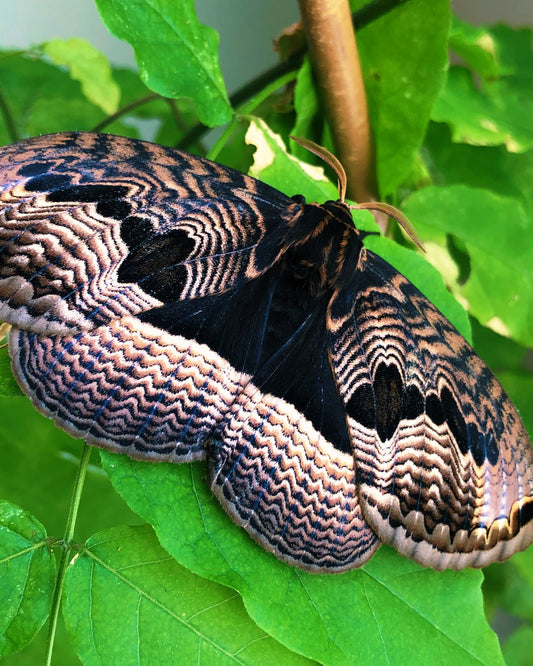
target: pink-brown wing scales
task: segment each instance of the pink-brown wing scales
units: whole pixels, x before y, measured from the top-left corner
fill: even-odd
[[[343,403],[336,386],[329,360],[325,314],[328,295],[315,299],[294,284],[290,275],[275,268],[243,289],[235,302],[209,309],[227,334],[225,345],[221,335],[213,336],[215,323],[207,322],[206,342],[251,378],[230,409],[222,430],[213,438],[208,451],[209,471],[212,489],[228,513],[264,547],[281,559],[312,571],[340,571],[362,566],[381,544],[363,518],[355,484],[355,471]],[[248,344],[233,345],[244,334]]]
[[[457,331],[414,286],[388,264],[369,251],[362,251],[358,267],[355,306],[352,317],[331,338],[332,361],[345,405],[353,444],[359,494],[364,515],[381,540],[422,564],[438,569],[486,566],[528,546],[533,540],[533,458],[531,445],[520,416],[491,372]]]
[[[38,409],[75,437],[81,437],[91,444],[126,454],[133,458],[158,461],[185,462],[205,458],[205,442],[224,420],[226,413],[248,379],[205,345],[142,322],[134,316],[124,316],[89,331],[67,336],[46,336],[15,329],[11,330],[9,343],[14,373],[23,389]]]
[[[141,312],[168,302],[221,292],[264,271],[276,258],[293,202],[279,192],[247,176],[204,159],[148,143],[103,134],[69,133],[32,138],[0,149],[0,320],[43,334],[64,334],[93,328],[116,317]]]
[[[32,139],[0,150],[0,319],[11,322],[10,347],[15,375],[36,406],[67,431],[91,443],[141,459],[181,462],[208,457],[212,487],[229,515],[267,549],[283,559],[312,570],[341,570],[362,564],[380,544],[363,519],[354,482],[354,468],[342,404],[327,359],[324,309],[304,326],[307,305],[316,314],[314,303],[303,304],[296,316],[286,315],[300,296],[291,293],[286,303],[277,262],[300,205],[257,181],[211,162],[149,144],[105,135],[67,134]],[[320,332],[319,338],[302,337],[303,329]],[[308,365],[313,354],[320,362]],[[326,381],[328,398],[322,401]]]
[[[69,133],[34,138],[0,149],[0,319],[13,325],[10,344],[14,373],[36,406],[69,432],[95,443],[139,457],[176,460],[204,457],[203,443],[238,392],[231,367],[191,340],[176,339],[131,317],[173,301],[187,301],[212,293],[222,293],[260,273],[273,262],[279,249],[274,242],[287,226],[283,216],[293,202],[280,193],[244,175],[203,159],[147,143],[108,135]]]
[[[233,405],[220,443],[215,443],[209,454],[212,490],[234,521],[243,526],[257,542],[280,559],[313,572],[339,572],[362,566],[376,551],[381,543],[363,517],[355,483],[354,459],[352,455],[340,450],[288,401],[260,390],[253,384],[249,384]]]

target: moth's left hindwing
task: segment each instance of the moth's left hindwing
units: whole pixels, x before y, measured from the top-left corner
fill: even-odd
[[[354,313],[331,338],[332,361],[345,404],[355,455],[359,495],[364,516],[381,540],[394,546],[398,551],[436,569],[486,566],[526,547],[533,539],[533,457],[530,441],[518,413],[496,379],[462,336],[410,282],[372,252],[364,250],[359,260]]]

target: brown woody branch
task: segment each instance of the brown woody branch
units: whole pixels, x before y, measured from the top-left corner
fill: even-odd
[[[376,196],[376,188],[371,135],[365,91],[348,0],[299,0],[303,24],[318,86],[335,143],[337,154],[347,174],[349,196],[359,202],[373,200]]]
[[[306,49],[302,49],[292,55],[289,60],[279,63],[256,77],[234,92],[230,97],[231,105],[235,108],[254,95],[265,86],[290,71],[297,70],[301,65]],[[355,28],[359,30],[372,23],[401,5],[412,0],[374,0],[352,14],[352,20]],[[185,149],[194,143],[210,129],[201,124],[197,124],[182,138],[176,147]]]

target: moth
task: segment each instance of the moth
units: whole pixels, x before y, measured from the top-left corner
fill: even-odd
[[[343,201],[315,204],[287,196],[257,180],[211,161],[148,143],[104,134],[67,133],[34,138],[0,149],[0,319],[11,324],[9,345],[14,375],[35,406],[66,431],[92,444],[142,460],[182,463],[206,459],[210,486],[229,516],[277,558],[311,571],[342,571],[365,564],[383,541],[424,565],[438,569],[480,567],[508,557],[533,542],[533,465],[531,445],[518,413],[491,372],[441,313],[398,271],[363,245],[364,234],[357,230]]]

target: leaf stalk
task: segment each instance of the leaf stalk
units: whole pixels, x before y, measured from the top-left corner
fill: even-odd
[[[49,628],[46,645],[45,660],[46,666],[50,666],[51,662],[62,594],[63,585],[66,573],[73,550],[73,540],[80,503],[81,498],[91,453],[91,447],[85,444],[82,453],[75,481],[66,525],[64,538],[61,543],[62,551],[59,565],[51,608]]]

